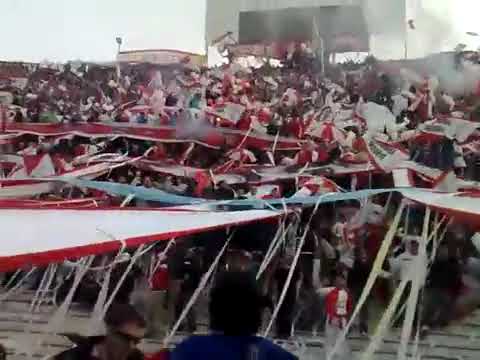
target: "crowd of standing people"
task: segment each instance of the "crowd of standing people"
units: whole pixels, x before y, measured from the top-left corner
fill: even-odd
[[[303,175],[306,168],[340,164],[346,167],[371,163],[370,140],[379,139],[391,148],[402,147],[407,159],[425,167],[453,173],[467,180],[478,180],[477,152],[474,147],[478,132],[475,127],[468,134],[472,142],[460,142],[456,134],[425,137],[427,125],[450,124],[448,118],[461,116],[463,121],[475,123],[475,94],[450,95],[437,78],[382,71],[381,64],[371,58],[349,70],[341,66],[331,66],[323,74],[314,55],[306,46],[296,46],[277,68],[268,62],[256,69],[232,63],[218,68],[187,69],[182,66],[167,69],[149,65],[124,65],[119,68],[90,65],[28,69],[26,83],[21,89],[8,82],[0,89],[9,96],[6,126],[41,124],[59,125],[102,124],[142,127],[175,127],[193,136],[207,128],[236,130],[248,137],[258,135],[273,138],[273,147],[224,142],[215,147],[183,142],[152,141],[121,136],[109,138],[79,136],[45,137],[25,132],[3,145],[5,152],[27,158],[50,155],[57,174],[68,172],[86,158],[88,163],[101,154],[140,158],[99,176],[98,180],[162,190],[171,194],[211,199],[280,198],[386,186],[391,180],[385,171],[350,175],[322,173],[321,182]],[[242,226],[235,232],[228,252],[221,259],[209,293],[209,326],[213,334],[189,338],[172,352],[172,359],[185,360],[200,356],[213,359],[294,359],[290,354],[255,334],[264,328],[264,312],[275,314],[275,338],[288,339],[301,332],[324,333],[327,352],[332,350],[360,298],[392,218],[391,209],[399,206],[400,200],[395,196],[378,196],[366,202],[352,201],[320,205],[313,214],[311,209],[296,210],[281,223],[264,223]],[[128,273],[110,314],[105,318],[108,331],[106,337],[83,339],[76,348],[56,357],[60,360],[87,358],[106,360],[131,359],[143,356],[134,347],[146,336],[163,336],[181,319],[180,329],[190,334],[201,330],[206,317],[201,301],[183,313],[228,236],[224,229],[179,239],[167,250],[160,244],[153,257]],[[464,275],[479,276],[474,227],[456,223],[448,225],[444,241],[423,253],[418,251],[425,209],[413,203],[380,274],[382,278],[363,306],[357,324],[358,333],[368,337],[377,311],[388,301],[395,286],[410,275],[412,265],[421,262],[430,272],[417,275],[422,278],[418,323],[425,337],[432,328],[448,325],[463,308],[458,304],[465,292]],[[94,198],[109,206],[160,207],[159,203],[137,199],[133,201],[88,189],[60,188],[40,196],[41,200]],[[92,308],[100,288],[96,274],[84,278],[75,295],[75,301]],[[255,167],[280,167],[293,175],[262,182]],[[275,145],[279,138],[297,139],[298,148],[276,151]],[[59,278],[58,302],[65,298],[74,278]],[[15,178],[19,165],[2,162],[2,177]],[[176,167],[203,169],[187,176],[164,169]],[[276,231],[284,235],[278,252],[271,252]],[[112,275],[112,284],[119,280],[126,269],[121,264]],[[350,351],[346,343],[338,354],[347,359]],[[241,175],[245,181],[233,181],[227,175]],[[162,172],[151,168],[152,164],[163,167]],[[295,251],[300,245],[301,251],[297,261]],[[402,312],[395,319],[400,325]],[[418,182],[429,182],[419,176]]]

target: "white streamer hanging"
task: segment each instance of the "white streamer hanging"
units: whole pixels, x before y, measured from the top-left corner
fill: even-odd
[[[270,263],[276,252],[279,247],[283,241],[285,237],[285,231],[286,233],[285,225],[285,221],[282,222],[279,226],[275,235],[271,242],[262,262],[256,275],[256,280],[258,280],[262,275]],[[287,229],[291,226],[289,225]]]
[[[0,296],[0,304],[12,295],[16,293],[18,289],[22,288],[21,287],[24,283],[37,269],[38,268],[34,268],[27,272],[26,274],[19,282],[5,293]]]
[[[63,325],[70,306],[73,300],[74,295],[81,281],[87,272],[94,260],[95,256],[90,256],[82,260],[84,265],[76,268],[75,276],[74,281],[67,296],[61,306],[57,310],[48,323],[45,328],[45,333],[56,333],[61,329]]]
[[[4,287],[5,289],[9,289],[10,287],[14,282],[18,276],[22,273],[22,269],[18,269],[11,277],[7,283]]]
[[[285,298],[297,264],[307,235],[310,229],[310,225],[324,197],[325,196],[320,196],[317,201],[308,221],[304,229],[304,231],[300,240],[292,263],[290,267],[289,272],[285,284],[283,288],[278,302],[275,308],[270,321],[264,333],[264,337],[267,337],[270,332],[274,322],[279,312]]]
[[[58,266],[57,264],[51,264],[47,269],[44,274],[41,281],[39,286],[31,303],[30,312],[34,312],[39,310],[41,304],[44,300],[47,295],[52,283],[55,276],[57,272]]]
[[[116,285],[109,298],[106,302],[101,312],[100,319],[103,319],[106,313],[111,305],[122,285],[126,278],[128,274],[131,270],[138,259],[153,248],[154,244],[148,247],[144,250],[145,246],[144,244],[139,246],[139,247],[136,251],[131,258],[129,263],[127,267],[119,280]]]
[[[180,316],[174,325],[171,331],[165,338],[163,342],[163,347],[167,348],[175,334],[190,310],[200,295],[202,291],[206,286],[212,274],[216,268],[221,258],[225,252],[235,232],[234,230],[230,235],[226,241],[224,245],[217,255],[207,272],[202,276],[201,281],[183,310]]]
[[[389,305],[385,311],[380,321],[369,345],[360,358],[360,360],[372,360],[375,352],[379,347],[383,339],[383,335],[386,333],[400,301],[401,297],[405,290],[406,286],[408,282],[407,279],[403,279],[397,288]]]
[[[102,321],[102,311],[104,306],[107,299],[111,276],[114,266],[109,266],[105,274],[102,285],[97,300],[91,315],[90,321],[88,325],[88,330],[90,334],[95,334],[101,329]]]

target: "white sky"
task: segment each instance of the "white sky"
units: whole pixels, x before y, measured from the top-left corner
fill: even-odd
[[[1,5],[0,16],[0,59],[32,61],[40,61],[46,59],[54,61],[62,61],[76,59],[102,61],[110,61],[115,58],[117,46],[114,38],[121,36],[124,40],[123,49],[157,49],[162,48],[186,50],[198,52],[204,49],[205,0],[0,0]]]
[[[114,59],[116,52],[115,36],[121,36],[124,41],[123,49],[166,48],[198,52],[203,52],[204,45],[205,0],[0,0],[2,7],[0,14],[0,60],[41,61],[47,59],[53,61],[63,61],[75,59],[98,61],[110,61]],[[452,26],[452,34],[446,34],[440,41],[445,41],[445,49],[450,49],[452,44],[462,42],[473,48],[480,48],[480,37],[474,38],[463,34],[467,31],[474,31],[480,33],[480,0],[423,0],[424,7]],[[410,45],[413,49],[423,46],[415,43],[415,39],[410,39]]]

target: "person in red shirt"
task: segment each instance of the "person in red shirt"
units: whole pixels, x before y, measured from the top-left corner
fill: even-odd
[[[345,273],[342,271],[337,271],[335,277],[335,287],[327,288],[323,288],[318,291],[319,294],[326,295],[325,299],[326,313],[325,338],[325,344],[326,358],[329,358],[334,348],[337,341],[340,337],[347,324],[352,311],[353,303],[352,297],[347,288],[347,281]],[[330,358],[333,358],[343,360],[351,359],[351,350],[345,339],[335,352],[335,355]]]
[[[318,145],[318,146],[312,141],[308,141],[303,145],[301,150],[297,154],[295,158],[295,165],[302,166],[307,164],[318,163],[324,163],[328,161],[329,157],[328,151],[324,144]]]
[[[147,297],[147,312],[146,316],[148,325],[149,335],[154,335],[163,334],[167,329],[169,324],[167,304],[167,292],[169,285],[168,268],[166,264],[161,264],[153,273],[149,281],[150,291]]]
[[[203,196],[205,191],[211,184],[211,178],[208,172],[204,171],[199,171],[194,175],[194,179],[196,183],[196,186],[194,191],[194,195],[198,197],[202,197]]]

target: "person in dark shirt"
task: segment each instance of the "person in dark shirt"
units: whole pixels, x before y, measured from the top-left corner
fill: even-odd
[[[168,107],[173,107],[177,105],[178,101],[177,97],[176,96],[172,94],[168,94],[166,99],[165,102],[165,106]]]
[[[107,333],[105,336],[87,337],[81,337],[77,336],[76,346],[55,356],[53,360],[143,360],[143,353],[137,349],[137,345],[143,340],[146,330],[146,324],[144,320],[135,310],[132,306],[124,304],[120,305],[112,305],[105,318],[105,324],[107,328]]]
[[[289,285],[283,302],[278,313],[276,321],[276,330],[278,338],[290,338],[292,325],[294,319],[294,315],[297,298],[297,283],[300,279],[300,272],[297,267],[294,271],[291,281]],[[278,294],[281,294],[287,280],[290,269],[291,259],[287,257],[282,259],[279,267],[275,273],[275,279],[276,281]]]
[[[187,252],[181,268],[181,283],[178,298],[175,307],[175,318],[178,319],[198,286],[200,282],[202,274],[202,265],[200,260],[201,256],[195,249],[189,249]],[[193,306],[187,315],[187,319],[186,326],[181,325],[181,329],[184,329],[191,333],[196,332],[196,314],[195,309]]]
[[[350,271],[348,277],[348,287],[356,304],[359,300],[372,268],[372,263],[368,259],[366,252],[361,248],[356,248],[355,253],[355,257],[353,267]],[[368,335],[369,302],[369,299],[367,299],[360,312],[359,317],[359,331],[361,335]]]
[[[456,256],[450,254],[447,246],[443,245],[438,250],[437,258],[433,263],[430,270],[429,276],[427,280],[425,292],[425,303],[424,307],[422,332],[424,336],[431,327],[440,327],[448,325],[456,297],[456,293],[461,283],[461,277],[462,273],[460,263]]]
[[[217,280],[211,292],[209,306],[211,334],[203,336],[192,336],[180,343],[173,351],[171,355],[171,360],[195,360],[199,359],[220,360],[247,360],[251,359],[262,360],[295,360],[295,356],[266,339],[255,336],[261,326],[261,316],[263,309],[263,300],[259,289],[256,283],[248,273],[242,272],[224,272]]]
[[[0,344],[0,360],[6,360],[7,358],[7,352],[4,346]]]

